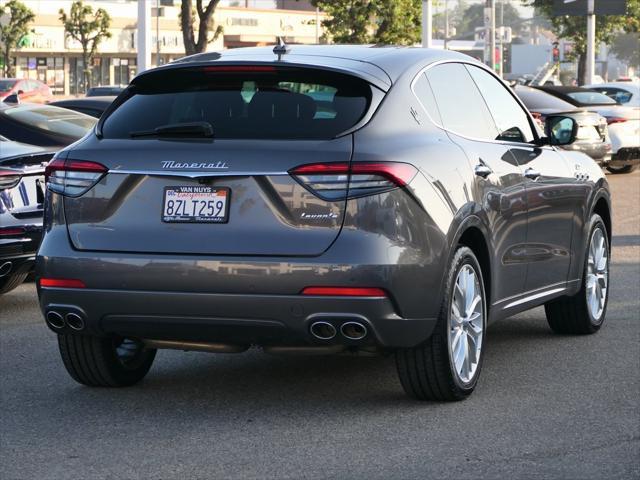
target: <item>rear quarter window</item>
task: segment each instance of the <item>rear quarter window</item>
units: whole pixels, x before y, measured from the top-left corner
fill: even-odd
[[[365,81],[348,75],[314,69],[278,68],[266,66],[223,66],[175,69],[142,76],[133,83],[125,100],[104,121],[102,131],[104,138],[129,138],[132,131],[151,130],[164,125],[205,121],[212,125],[215,138],[234,139],[332,139],[357,124],[367,112],[372,98],[371,86]]]

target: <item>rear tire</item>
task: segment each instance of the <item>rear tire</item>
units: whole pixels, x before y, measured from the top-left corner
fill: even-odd
[[[592,214],[591,225],[587,247],[585,254],[584,267],[581,289],[576,295],[557,298],[545,304],[545,312],[549,326],[554,332],[562,334],[593,334],[600,329],[605,319],[609,293],[609,268],[610,250],[606,227],[599,214]],[[600,257],[598,251],[601,244],[604,249],[605,258]],[[596,301],[592,303],[594,296]]]
[[[456,251],[449,268],[439,316],[432,336],[423,344],[413,348],[399,349],[396,353],[396,364],[401,383],[407,395],[420,400],[447,401],[455,401],[464,399],[472,393],[477,383],[482,364],[487,313],[485,290],[480,265],[472,250],[461,245]],[[472,294],[466,295],[465,285],[472,290]]]
[[[108,337],[98,337],[75,334],[58,334],[58,340],[61,357],[68,372],[73,379],[84,385],[98,387],[122,387],[134,385],[145,377],[151,366],[156,354],[156,349],[147,349],[139,342],[114,336]]]
[[[626,165],[628,166],[618,167],[606,166],[607,170],[613,174],[625,174],[630,173],[634,171],[638,168],[638,165]]]
[[[18,272],[7,275],[6,277],[0,278],[0,294],[4,294],[16,288],[23,283],[29,273]]]

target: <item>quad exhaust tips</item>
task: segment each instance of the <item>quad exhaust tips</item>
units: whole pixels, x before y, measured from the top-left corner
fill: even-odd
[[[65,314],[54,310],[49,310],[46,314],[45,318],[48,325],[55,331],[59,331],[67,327],[72,330],[81,331],[85,329],[85,320],[83,316],[78,313],[73,312],[69,312]]]
[[[331,323],[324,321],[317,321],[312,324],[310,328],[311,334],[316,338],[320,340],[331,340],[336,336],[337,332],[335,327]]]
[[[361,340],[367,336],[368,331],[366,326],[362,323],[354,321],[346,321],[340,327],[340,332],[344,338],[353,341]],[[331,323],[327,321],[316,321],[310,325],[310,332],[317,340],[327,341],[336,337],[337,333],[336,327]]]
[[[342,335],[350,340],[360,340],[364,338],[367,334],[367,329],[362,323],[358,322],[345,322],[340,328]]]
[[[60,313],[53,311],[49,311],[46,315],[46,320],[50,327],[56,330],[62,330],[65,326],[65,322],[64,318]]]

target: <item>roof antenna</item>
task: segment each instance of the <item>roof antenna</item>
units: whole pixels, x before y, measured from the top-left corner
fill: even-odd
[[[278,61],[282,61],[282,56],[288,53],[291,49],[291,47],[287,45],[286,44],[281,36],[277,36],[277,44],[273,49],[273,53],[277,55],[278,55]]]

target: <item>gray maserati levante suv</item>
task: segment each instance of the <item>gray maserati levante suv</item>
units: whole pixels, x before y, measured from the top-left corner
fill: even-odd
[[[573,141],[578,127],[572,117],[548,116],[544,136],[517,96],[489,70],[462,54],[416,48],[348,46],[277,46],[196,55],[138,75],[110,106],[90,134],[57,154],[46,169],[45,235],[37,258],[38,296],[48,327],[57,334],[62,359],[70,375],[83,385],[116,387],[134,384],[146,375],[159,348],[229,353],[257,347],[274,354],[394,354],[402,387],[417,399],[460,400],[476,387],[484,356],[488,323],[543,304],[551,329],[564,334],[592,334],[602,326],[607,308],[611,209],[608,185],[598,166],[586,155],[555,148]]]

